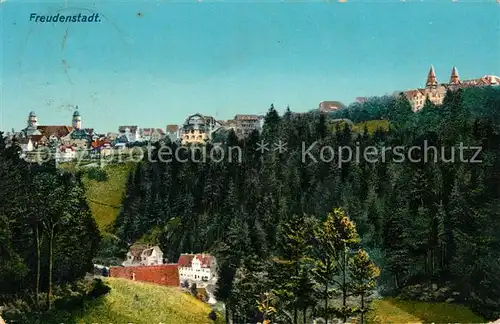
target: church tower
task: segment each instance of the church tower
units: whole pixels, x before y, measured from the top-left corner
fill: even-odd
[[[28,120],[27,124],[28,128],[37,128],[37,126],[38,126],[36,113],[33,111],[32,110],[29,114]]]
[[[72,127],[77,130],[81,129],[81,117],[79,112],[77,111],[79,110],[75,110],[75,112],[73,114],[72,123]],[[76,106],[76,109],[78,109],[78,106]]]
[[[426,83],[426,87],[436,87],[438,84],[436,76],[434,69],[434,68],[431,64],[431,66],[427,79]]]
[[[449,83],[453,85],[457,85],[460,84],[460,81],[458,73],[456,67],[454,66],[452,70],[450,78],[450,82]]]

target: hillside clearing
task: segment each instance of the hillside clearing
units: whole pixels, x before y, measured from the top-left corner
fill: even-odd
[[[81,324],[104,323],[112,323],[116,324],[127,323],[139,324],[144,323],[185,324],[202,324],[225,323],[220,313],[216,322],[209,320],[208,315],[211,311],[211,307],[175,287],[168,287],[117,278],[105,278],[104,280],[112,289],[107,295],[85,304],[83,308],[72,313],[60,312],[51,318],[50,323],[76,323]]]
[[[448,303],[435,303],[416,301],[410,301],[393,298],[387,298],[373,301],[372,305],[372,309],[367,315],[367,323],[385,323],[389,324],[412,323],[485,323],[488,322],[478,316],[466,307],[460,305]]]
[[[373,135],[378,127],[387,132],[389,128],[389,120],[368,120],[370,121],[361,122],[356,124],[352,126],[352,132],[357,133],[363,133],[365,129],[365,125],[369,135]],[[346,122],[342,121],[330,121],[328,127],[331,132],[335,132],[338,123],[339,126],[342,130]]]
[[[104,181],[95,180],[85,176],[83,180],[86,188],[86,193],[89,206],[100,230],[104,231],[106,227],[114,221],[118,214],[120,209],[122,197],[125,191],[128,175],[133,164],[131,162],[126,164],[115,164],[106,166],[103,170],[106,172],[108,178]]]

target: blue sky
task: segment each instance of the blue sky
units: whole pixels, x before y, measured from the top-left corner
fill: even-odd
[[[500,74],[500,6],[495,0],[470,2],[432,1],[413,2],[383,1],[350,1],[344,3],[249,1],[244,2],[102,1],[34,1],[8,0],[0,4],[1,31],[0,40],[1,85],[0,130],[20,129],[25,126],[29,111],[36,111],[40,124],[69,125],[74,105],[79,105],[84,127],[92,127],[101,132],[116,131],[119,125],[134,125],[165,128],[166,123],[180,124],[187,115],[197,112],[215,116],[219,119],[230,119],[237,113],[265,113],[272,102],[281,112],[288,104],[294,112],[315,109],[322,100],[339,100],[347,104],[359,96],[372,96],[422,86],[430,65],[434,64],[439,81],[447,81],[452,67],[456,65],[462,79],[480,77],[486,74]],[[28,20],[31,13],[47,15],[58,13],[65,14],[85,14],[98,13],[103,17],[101,23],[35,23]]]

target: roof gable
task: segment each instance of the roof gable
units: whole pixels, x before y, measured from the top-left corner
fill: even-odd
[[[177,264],[178,262],[179,267],[191,267],[191,265],[192,261],[195,256],[194,254],[181,254],[179,258]]]
[[[137,130],[138,126],[119,126],[119,132],[122,133],[126,132],[127,127],[128,128],[130,132],[131,133],[135,133]]]
[[[178,131],[179,127],[178,125],[167,125],[166,129],[168,131],[166,132],[174,133]]]
[[[199,261],[202,268],[206,268],[210,267],[213,259],[214,258],[210,255],[206,254],[197,254],[195,257],[195,259]]]
[[[72,127],[68,126],[54,126],[50,125],[48,126],[38,126],[37,128],[40,132],[43,135],[48,137],[51,135],[57,136],[55,137],[60,138],[67,136],[73,129]]]

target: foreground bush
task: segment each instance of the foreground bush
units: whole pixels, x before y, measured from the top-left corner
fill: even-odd
[[[1,316],[9,323],[27,323],[40,322],[40,318],[48,318],[53,313],[60,311],[71,311],[79,309],[83,307],[85,301],[93,300],[108,293],[112,289],[100,279],[87,276],[76,283],[56,287],[53,298],[54,305],[54,309],[49,312],[46,309],[46,305],[36,305],[35,296],[31,295],[27,295],[22,298],[13,301],[3,306]],[[46,294],[40,294],[39,299],[46,300]]]

